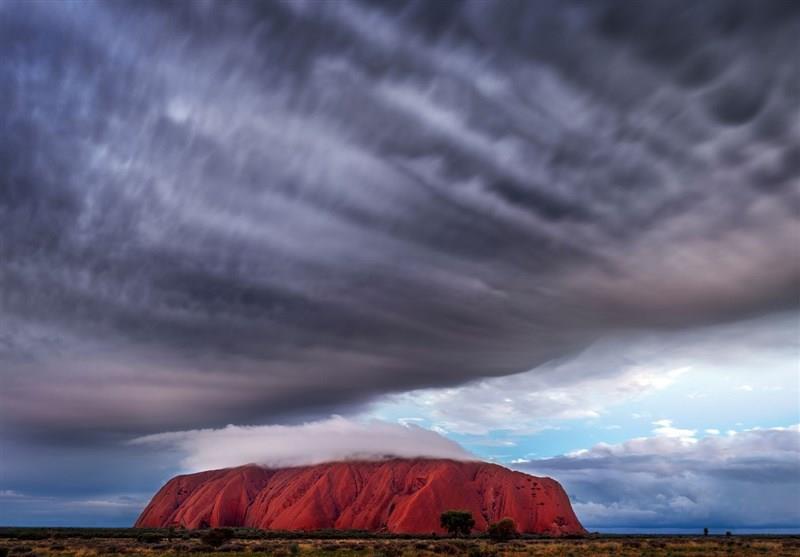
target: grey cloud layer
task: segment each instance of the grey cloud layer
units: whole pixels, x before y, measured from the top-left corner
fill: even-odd
[[[672,527],[701,529],[705,527],[794,528],[800,521],[798,468],[800,464],[800,427],[754,430],[723,437],[712,436],[697,440],[692,437],[664,436],[635,439],[619,445],[599,445],[575,455],[535,461],[522,466],[528,471],[555,476],[564,484],[583,523],[592,527],[629,527],[633,525],[645,528]],[[690,431],[665,429],[683,436]]]
[[[0,124],[0,369],[4,379],[0,411],[9,431],[94,437],[246,423],[292,414],[322,413],[369,400],[374,395],[520,372],[583,347],[605,331],[647,327],[687,327],[769,312],[796,305],[800,272],[796,251],[800,133],[796,101],[800,79],[795,57],[800,20],[792,3],[650,3],[646,10],[635,4],[560,2],[427,2],[395,4],[360,2],[0,4]]]

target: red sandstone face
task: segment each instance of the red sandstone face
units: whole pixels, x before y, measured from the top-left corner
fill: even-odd
[[[315,530],[328,528],[426,534],[443,532],[439,524],[440,513],[452,509],[468,509],[475,519],[475,530],[484,531],[490,523],[506,517],[513,518],[520,532],[556,535],[581,534],[585,532],[572,510],[566,493],[555,480],[531,476],[488,463],[421,459],[396,459],[378,462],[350,461],[280,469],[268,469],[252,465],[175,477],[157,493],[136,522],[135,527],[165,527],[180,526],[188,528],[239,526],[280,530]]]

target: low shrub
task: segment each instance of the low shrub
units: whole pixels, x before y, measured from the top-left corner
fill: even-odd
[[[515,522],[510,518],[505,518],[497,522],[490,524],[487,532],[490,539],[496,542],[502,542],[510,540],[518,536]]]
[[[206,531],[202,534],[200,539],[203,544],[213,547],[220,547],[234,537],[234,531],[229,528],[215,528]]]
[[[163,539],[161,535],[153,533],[143,533],[139,535],[136,538],[139,543],[152,544],[156,544],[160,543]]]

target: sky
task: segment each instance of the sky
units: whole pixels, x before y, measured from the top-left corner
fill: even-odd
[[[31,2],[0,0],[0,459],[0,525],[129,526],[158,487],[176,473],[255,462],[273,467],[390,455],[486,460],[562,482],[583,525],[590,529],[783,529],[800,527],[800,63],[800,4],[787,1],[509,1]]]

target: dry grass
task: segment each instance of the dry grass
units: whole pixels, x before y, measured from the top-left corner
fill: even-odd
[[[7,548],[9,557],[73,557],[154,556],[232,557],[237,556],[262,557],[290,557],[294,556],[317,557],[431,557],[448,555],[471,557],[521,557],[525,556],[560,557],[691,557],[746,557],[750,556],[781,557],[800,556],[800,537],[755,537],[737,536],[729,538],[652,537],[621,537],[560,540],[518,540],[501,544],[493,544],[484,540],[435,540],[431,539],[407,540],[348,539],[342,540],[235,540],[216,549],[205,546],[197,539],[162,540],[154,543],[133,538],[69,538],[30,540],[0,539],[0,557]]]

